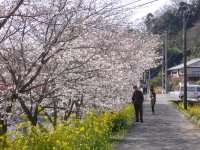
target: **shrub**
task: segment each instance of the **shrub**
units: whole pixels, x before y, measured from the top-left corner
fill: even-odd
[[[121,111],[116,113],[115,115],[116,116],[112,118],[112,123],[113,125],[112,130],[113,132],[117,132],[121,130],[127,129],[130,126],[134,116],[134,112],[133,105],[127,105],[129,106],[125,106]]]

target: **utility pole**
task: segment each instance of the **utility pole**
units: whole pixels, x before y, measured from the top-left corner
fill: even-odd
[[[149,68],[149,81],[151,78],[151,73]]]
[[[145,73],[143,71],[143,77],[142,78],[144,84],[145,82]]]
[[[167,44],[167,31],[165,31],[165,94],[168,94],[168,80],[167,67],[167,58],[168,60],[167,55],[167,47],[168,49]]]
[[[186,43],[187,45],[186,40],[186,33],[187,35],[186,30],[186,23],[187,25],[186,18],[186,11],[184,11],[183,14],[183,51],[184,65],[184,109],[187,110],[187,57],[185,56],[187,56]]]
[[[165,62],[163,61],[165,61],[164,57],[165,57],[164,53],[165,55],[164,50],[165,48],[163,44],[162,57],[163,55],[162,60],[162,94],[164,94],[164,66]],[[164,38],[163,41],[164,43]]]

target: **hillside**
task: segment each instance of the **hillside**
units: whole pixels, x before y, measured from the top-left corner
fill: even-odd
[[[167,62],[168,68],[179,64],[183,62],[183,34],[182,36],[183,30],[183,17],[182,12],[186,10],[187,8],[190,12],[187,15],[187,60],[194,58],[200,57],[200,0],[196,1],[196,2],[188,4],[189,3],[182,2],[176,5],[170,7],[164,10],[159,14],[156,15],[150,14],[147,15],[145,22],[147,29],[147,31],[151,32],[154,34],[158,34],[162,37],[164,41],[164,36],[165,31],[167,31],[168,39],[167,38],[168,56],[168,60]],[[162,74],[161,72],[162,68],[160,65],[159,67],[155,69],[151,69],[154,70],[151,72],[157,72],[155,75],[155,73],[151,75],[152,79],[148,82],[157,86],[161,86],[162,82],[161,80]],[[160,54],[162,56],[165,45],[165,43],[163,42],[163,43],[157,50]],[[185,10],[182,9],[185,8]]]
[[[189,51],[191,51],[191,53],[189,57],[189,58],[193,58],[200,57],[200,21],[199,21],[193,25],[195,26],[189,29],[188,30],[187,36],[188,44],[187,46]]]

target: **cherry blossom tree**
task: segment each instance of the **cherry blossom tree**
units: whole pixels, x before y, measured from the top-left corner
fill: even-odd
[[[8,20],[12,17],[22,4],[23,4],[24,0],[20,0],[16,1],[11,1],[11,5],[7,4],[6,4],[8,8],[6,9],[1,9],[0,12],[0,29],[5,25]]]
[[[1,95],[3,101],[6,97],[10,104],[10,108],[15,115],[24,112],[29,120],[34,125],[41,121],[44,115],[49,119],[50,123],[55,127],[59,114],[63,119],[67,120],[73,112],[77,117],[81,117],[89,108],[93,107],[100,110],[109,109],[118,109],[129,101],[132,90],[132,85],[138,82],[144,70],[155,66],[155,61],[159,58],[153,49],[159,44],[159,38],[147,33],[142,33],[128,28],[126,17],[127,13],[122,6],[114,1],[84,0],[45,0],[37,0],[31,1],[25,0],[21,6],[7,18],[6,23],[1,27],[0,48],[1,82],[10,87],[4,90]],[[13,121],[13,115],[9,120]]]
[[[24,0],[19,0],[17,1],[11,1],[13,2],[6,5],[8,7],[5,9],[4,10],[2,6],[0,2],[0,31],[11,17],[12,17],[22,4]],[[7,106],[6,102],[7,100],[8,99],[4,97],[4,103],[1,101],[3,101],[1,98],[0,103],[0,125],[2,125],[2,128],[5,132],[7,129],[7,124],[6,117],[7,119],[7,114],[11,112],[10,111],[11,106]],[[0,83],[1,87],[0,90],[3,91],[10,88],[10,85],[6,85],[5,83]],[[3,39],[2,37],[0,43],[7,37],[9,36],[9,35],[8,31],[7,34],[2,35]],[[1,59],[0,59],[1,62],[3,60]],[[3,70],[2,70],[0,71],[5,71]],[[12,5],[9,5],[10,4]],[[11,33],[10,34],[11,36]]]

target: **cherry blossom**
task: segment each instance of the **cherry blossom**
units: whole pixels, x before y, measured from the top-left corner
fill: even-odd
[[[35,0],[24,1],[24,2],[2,28],[0,31],[0,65],[1,67],[0,82],[5,85],[11,85],[1,93],[1,107],[6,107],[3,103],[7,97],[5,104],[9,103],[11,109],[8,121],[12,122],[16,114],[25,113],[29,121],[34,125],[42,121],[42,116],[47,116],[51,124],[56,126],[57,116],[60,114],[62,119],[68,119],[72,113],[76,113],[77,117],[81,117],[91,108],[101,111],[106,110],[120,109],[125,104],[129,103],[132,92],[132,85],[138,83],[142,74],[145,70],[156,66],[156,61],[160,58],[155,50],[159,43],[159,37],[132,29],[127,22],[128,12],[115,1],[83,0],[53,0],[49,1]],[[9,113],[4,111],[1,114]]]

